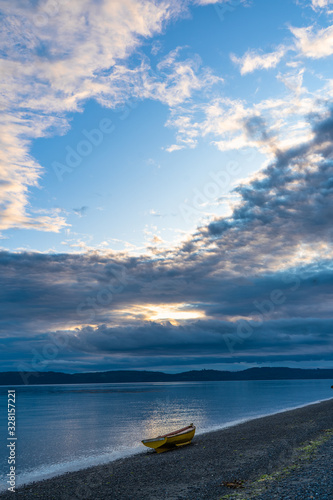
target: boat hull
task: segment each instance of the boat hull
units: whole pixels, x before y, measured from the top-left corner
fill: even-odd
[[[150,448],[155,449],[157,453],[161,453],[185,445],[190,444],[195,434],[195,426],[190,426],[182,430],[177,433],[177,431],[164,436],[160,436],[153,439],[143,440],[142,443],[146,446]]]

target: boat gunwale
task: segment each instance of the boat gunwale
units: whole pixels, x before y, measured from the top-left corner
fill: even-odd
[[[168,436],[164,436],[168,439],[168,438],[172,438],[185,435],[186,434],[192,433],[192,432],[196,430],[194,429],[189,429],[191,430],[184,431],[180,433]]]
[[[165,441],[166,438],[162,437],[156,437],[158,438],[147,439],[140,441],[143,443],[153,442],[160,441]]]
[[[192,424],[190,424],[190,425],[184,428],[178,429],[180,430],[174,431],[169,433],[158,437],[162,437],[164,438],[171,437],[183,434],[189,432],[196,429],[196,427]]]
[[[179,436],[183,436],[190,433],[195,432],[196,428],[193,424],[190,425],[177,431],[174,431],[164,435],[149,439],[145,439],[141,441],[143,444],[155,442],[168,440],[169,439],[176,438]]]

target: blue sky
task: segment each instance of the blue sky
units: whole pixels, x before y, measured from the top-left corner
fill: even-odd
[[[85,369],[148,368],[175,371],[187,368],[238,368],[265,364],[308,367],[331,366],[333,354],[329,282],[332,255],[330,219],[332,198],[331,190],[333,7],[332,0],[229,0],[163,1],[144,0],[15,2],[0,2],[4,28],[1,43],[3,117],[1,127],[2,162],[1,167],[2,318],[3,369],[35,368],[74,371]],[[62,346],[55,344],[56,335],[66,339]],[[51,344],[56,355],[47,354]]]

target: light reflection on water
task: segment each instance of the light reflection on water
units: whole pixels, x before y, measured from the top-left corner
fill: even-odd
[[[202,403],[194,404],[185,400],[182,405],[178,402],[173,402],[166,400],[163,404],[161,401],[158,405],[152,404],[149,413],[146,419],[142,421],[142,426],[147,438],[153,437],[161,434],[165,434],[171,430],[183,427],[193,422],[198,428],[202,427],[204,420],[204,412]]]
[[[113,384],[104,384],[16,387],[17,427],[18,484],[63,472],[109,461],[131,453],[145,450],[140,440],[163,434],[192,423],[196,425],[198,433],[222,427],[237,421],[275,412],[332,397],[331,380],[298,380],[290,381],[201,382],[179,383]],[[7,398],[7,388],[1,387],[0,392],[0,433],[2,444],[7,440],[6,420]],[[0,472],[3,479],[8,472],[7,462],[2,459]]]

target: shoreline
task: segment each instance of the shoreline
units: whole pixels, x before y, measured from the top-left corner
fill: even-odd
[[[333,397],[329,398],[326,398],[307,403],[297,406],[276,411],[277,412],[271,413],[261,414],[257,416],[241,419],[234,421],[229,422],[225,424],[221,427],[219,426],[216,428],[211,428],[207,430],[200,432],[196,432],[196,436],[200,436],[216,432],[222,431],[222,430],[255,420],[272,416],[278,415],[286,412],[293,411],[298,409],[305,408],[310,406],[319,404],[323,402],[329,401],[333,401]]]
[[[150,450],[141,452],[106,463],[52,477],[41,481],[26,484],[17,488],[15,494],[21,498],[34,499],[94,499],[132,500],[134,490],[136,500],[147,499],[204,499],[211,500],[218,499],[234,491],[221,485],[222,481],[231,481],[237,477],[247,482],[253,480],[260,475],[271,473],[279,466],[286,464],[300,445],[307,441],[320,438],[327,429],[333,429],[333,398],[315,402],[291,409],[282,410],[276,413],[244,420],[218,429],[196,434],[192,445],[159,455]],[[1,491],[0,498],[13,498],[13,492]]]
[[[101,466],[118,461],[119,460],[130,458],[140,454],[145,453],[146,449],[141,446],[135,448],[131,448],[126,450],[114,452],[118,456],[112,459],[111,457],[112,453],[108,454],[108,458],[101,459],[102,455],[95,457],[96,463],[85,464],[81,466],[73,465],[74,461],[54,465],[54,470],[46,473],[41,477],[38,476],[39,470],[28,473],[23,473],[23,477],[28,475],[28,479],[17,485],[17,490],[37,482],[45,481],[66,475],[66,474],[78,472]],[[293,407],[284,409],[271,413],[265,413],[228,422],[222,425],[211,427],[206,430],[196,430],[196,437],[201,436],[233,427],[261,418],[271,416],[317,404],[322,402],[331,400],[332,398],[325,398]],[[2,493],[6,492],[7,488],[0,485],[0,499]],[[79,460],[79,462],[87,462],[86,458]],[[33,478],[29,477],[33,474]]]
[[[93,463],[83,463],[88,461],[86,457],[77,461],[82,463],[82,465],[74,465],[74,461],[66,462],[59,464],[55,464],[52,471],[39,476],[39,469],[29,473],[22,473],[23,477],[27,476],[28,480],[23,480],[16,488],[17,490],[34,483],[56,478],[70,473],[79,472],[127,458],[130,458],[136,455],[144,453],[146,450],[141,445],[136,448],[131,448],[126,450],[114,452],[118,456],[112,459],[111,457],[112,453],[106,458],[102,459],[102,455],[96,457],[91,461]],[[289,408],[285,408],[272,413],[266,413],[240,419],[234,421],[226,422],[225,424],[211,427],[206,430],[197,430],[196,436],[201,436],[229,428],[264,417],[275,415],[327,401],[333,398],[326,398]],[[0,495],[8,490],[0,484]],[[42,466],[40,470],[44,470]],[[97,460],[94,464],[94,459]]]

